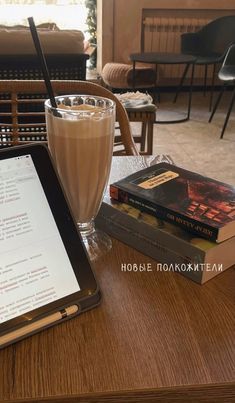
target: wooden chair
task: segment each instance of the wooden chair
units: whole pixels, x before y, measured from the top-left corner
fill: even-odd
[[[47,142],[47,137],[45,120],[44,101],[48,97],[44,81],[30,80],[4,80],[0,82],[0,147],[15,145],[37,141]],[[84,94],[102,96],[114,100],[116,104],[116,115],[120,130],[120,135],[116,137],[119,141],[115,141],[113,155],[139,155],[132,136],[129,120],[125,109],[115,95],[108,90],[99,85],[85,81],[67,81],[52,81],[52,85],[54,90],[55,95],[76,94]]]

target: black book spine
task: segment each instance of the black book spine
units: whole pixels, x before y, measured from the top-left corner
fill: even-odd
[[[120,202],[126,203],[143,211],[159,218],[175,224],[183,228],[188,231],[201,236],[212,241],[216,241],[218,236],[218,229],[204,223],[199,222],[182,214],[178,212],[173,211],[143,198],[139,196],[132,194],[126,190],[118,187],[113,184],[110,187],[110,194],[111,198]]]

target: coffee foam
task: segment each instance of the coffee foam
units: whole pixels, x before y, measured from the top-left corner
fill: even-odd
[[[54,135],[69,138],[77,138],[75,137],[84,138],[93,138],[110,135],[113,131],[114,125],[114,120],[112,115],[108,116],[99,117],[91,116],[79,117],[75,116],[70,119],[65,118],[67,119],[56,117],[51,114],[48,123],[49,128],[51,126],[50,119],[53,119]]]
[[[59,104],[57,109],[65,110],[78,111],[85,111],[100,112],[104,110],[104,108],[93,105],[87,104],[73,105],[69,105]]]

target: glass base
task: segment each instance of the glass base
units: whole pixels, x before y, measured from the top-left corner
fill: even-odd
[[[78,224],[79,230],[84,244],[88,253],[90,260],[93,261],[97,260],[100,257],[109,251],[112,247],[112,242],[110,237],[105,233],[99,230],[95,229],[93,221],[89,223]]]

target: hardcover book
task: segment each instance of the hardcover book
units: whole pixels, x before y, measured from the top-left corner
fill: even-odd
[[[156,269],[160,268],[171,271],[177,271],[198,283],[202,284],[224,271],[235,263],[234,249],[235,247],[235,236],[219,244],[196,236],[180,227],[146,213],[129,205],[113,200],[106,194],[97,217],[96,218],[96,226],[115,238],[125,243],[156,260]],[[160,262],[165,266],[159,266]]]
[[[173,223],[185,229],[190,232],[214,241],[221,242],[235,235],[235,188],[229,185],[203,176],[183,169],[165,162],[148,167],[110,185],[110,195],[112,199],[131,205],[154,216]]]

